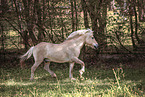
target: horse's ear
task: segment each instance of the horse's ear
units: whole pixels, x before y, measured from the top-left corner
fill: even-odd
[[[84,33],[89,33],[91,31],[87,31]]]
[[[87,28],[87,31],[84,33],[95,32],[91,30],[92,29]]]

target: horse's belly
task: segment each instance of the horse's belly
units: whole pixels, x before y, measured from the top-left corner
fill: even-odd
[[[48,55],[48,57],[47,57],[49,61],[57,62],[58,63],[62,63],[70,61],[69,57],[64,54],[59,55],[59,53],[56,54]]]
[[[60,63],[69,62],[69,60],[68,59],[56,58],[49,58],[48,57],[49,61]]]

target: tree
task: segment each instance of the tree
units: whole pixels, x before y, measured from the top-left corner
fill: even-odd
[[[90,28],[94,31],[94,35],[99,44],[99,48],[103,51],[108,45],[106,44],[112,44],[112,46],[115,39],[115,42],[125,49],[125,47],[123,44],[125,41],[124,37],[131,39],[133,49],[137,49],[139,44],[142,42],[140,34],[142,29],[145,29],[139,24],[143,23],[145,14],[144,16],[145,11],[143,10],[145,6],[144,5],[144,0],[77,0],[79,1],[73,0],[19,0],[2,0],[2,13],[0,14],[2,18],[1,22],[5,22],[9,24],[11,30],[12,27],[14,29],[13,30],[17,31],[21,37],[24,41],[25,47],[27,49],[29,44],[29,46],[35,45],[40,42],[42,41],[46,41],[54,43],[59,43],[63,41],[71,32],[79,29]],[[118,14],[118,16],[108,16],[108,12],[111,13]],[[5,28],[8,28],[8,26],[3,25],[3,29],[5,32]],[[109,26],[111,28],[112,26],[112,29],[108,31]],[[107,41],[109,40],[113,41],[113,42]]]
[[[92,28],[94,32],[94,34],[96,38],[100,45],[100,49],[102,46],[102,48],[106,46],[107,42],[106,44],[106,35],[105,37],[106,30],[105,32],[106,25],[107,9],[108,4],[110,4],[111,0],[85,0],[87,1],[83,0],[82,1],[82,6],[83,10],[85,17],[84,15],[84,19],[85,23],[84,21],[86,27],[90,27],[88,25],[87,15],[86,11],[88,12],[91,20]]]

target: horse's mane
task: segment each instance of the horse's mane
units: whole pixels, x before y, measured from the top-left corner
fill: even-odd
[[[71,33],[67,38],[67,40],[73,39],[73,38],[77,36],[86,34],[88,32],[94,32],[92,30],[88,29],[86,30],[78,30]]]

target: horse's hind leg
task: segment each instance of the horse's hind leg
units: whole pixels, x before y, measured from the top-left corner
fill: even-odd
[[[30,80],[33,80],[34,78],[34,73],[36,69],[41,63],[43,60],[41,61],[35,61],[34,65],[31,67],[31,76]]]
[[[49,72],[52,77],[57,77],[55,73],[49,69],[50,62],[46,62],[44,66],[44,69]]]

